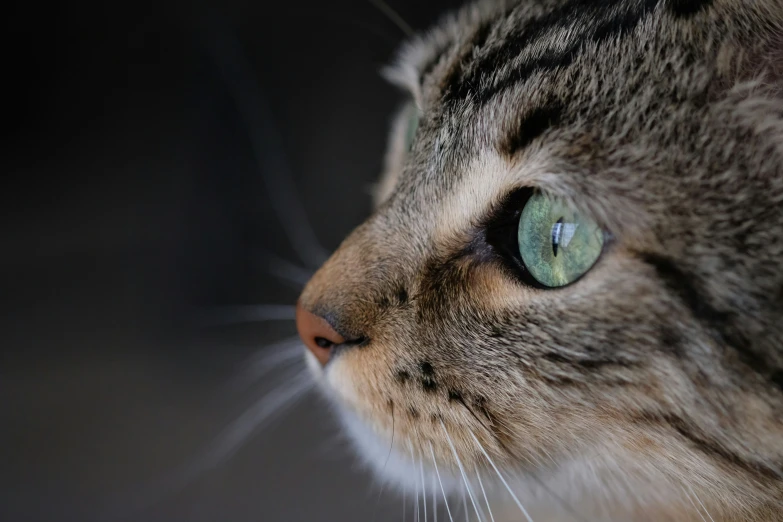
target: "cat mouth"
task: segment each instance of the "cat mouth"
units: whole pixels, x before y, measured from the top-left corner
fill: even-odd
[[[338,416],[352,443],[355,453],[367,468],[384,483],[388,483],[407,493],[420,493],[423,489],[435,491],[447,496],[464,491],[462,479],[448,464],[435,459],[435,448],[431,445],[414,444],[412,440],[405,440],[397,434],[394,440],[379,433],[367,422],[349,408],[338,406]]]
[[[308,352],[306,356],[308,366],[320,390],[332,407],[353,448],[353,454],[381,481],[407,493],[421,494],[424,489],[450,499],[471,492],[476,493],[480,490],[476,480],[481,472],[488,484],[494,482],[490,475],[500,472],[487,453],[479,439],[467,426],[460,426],[458,422],[448,416],[423,418],[417,415],[416,423],[410,423],[410,411],[381,410],[369,399],[356,391],[355,379],[350,370],[339,358],[324,367]]]
[[[437,445],[427,449],[427,444],[415,443],[409,433],[403,431],[393,413],[389,420],[392,424],[388,427],[384,419],[380,422],[368,417],[363,408],[357,405],[356,395],[348,392],[350,377],[334,374],[341,373],[340,361],[336,360],[324,367],[310,351],[305,351],[305,360],[312,377],[323,395],[332,407],[361,462],[377,477],[383,482],[392,484],[404,491],[417,492],[423,479],[429,486],[437,481],[439,491],[442,483],[445,493],[459,490],[458,478],[447,464],[433,460]],[[352,399],[346,399],[345,395],[349,395]]]

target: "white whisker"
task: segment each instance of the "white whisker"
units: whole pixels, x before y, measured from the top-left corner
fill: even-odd
[[[209,26],[205,28],[208,49],[233,99],[238,113],[244,123],[255,158],[270,196],[269,200],[288,239],[303,261],[313,266],[319,266],[328,256],[317,240],[315,234],[306,217],[305,209],[296,194],[289,164],[283,153],[282,139],[274,125],[271,111],[252,72],[253,68],[248,64],[240,43],[228,28],[219,26],[222,22],[216,13],[211,13]]]
[[[285,346],[280,348],[278,352],[267,354],[267,357],[259,358],[246,367],[242,373],[250,374],[252,377],[257,378],[269,371],[287,363],[296,362],[300,362],[304,357],[305,349],[301,341],[297,339]]]
[[[684,494],[694,508],[702,521],[707,522],[701,511],[688,493]]]
[[[181,468],[155,481],[144,486],[143,490],[133,494],[135,509],[140,510],[152,505],[164,495],[181,490],[202,474],[220,465],[229,459],[252,434],[260,429],[276,414],[280,413],[307,394],[313,386],[312,380],[304,371],[300,371],[298,380],[295,376],[285,388],[278,390],[275,394],[264,397],[227,427],[201,455]]]
[[[295,264],[273,255],[265,254],[268,271],[270,275],[279,279],[293,283],[296,288],[300,289],[305,286],[312,276],[313,271],[301,267]]]
[[[476,469],[476,474],[482,493],[485,502],[490,516],[491,522],[494,522],[494,518],[489,501],[484,488],[483,483],[481,479],[480,473],[478,469]]]
[[[411,26],[405,22],[399,14],[390,7],[387,3],[382,0],[368,0],[373,4],[384,14],[409,38],[414,36],[414,32]]]
[[[261,399],[230,425],[218,439],[212,450],[207,454],[206,465],[213,466],[230,457],[252,433],[260,429],[275,415],[301,398],[313,388],[313,382],[305,372],[300,369],[298,378],[290,379],[286,386],[273,395],[267,396]]]
[[[438,513],[437,494],[437,490],[434,478],[433,477],[432,486],[432,498],[431,498],[433,517],[433,522],[437,522],[438,518]]]
[[[423,466],[423,457],[419,457],[419,463],[421,480],[422,488],[422,495],[424,518],[424,522],[427,522],[428,515],[427,514],[427,505],[426,484],[424,479]]]
[[[483,518],[476,503],[461,461],[457,453],[452,440],[442,420],[441,421],[441,425],[446,436],[451,449],[457,463],[469,496],[472,505],[480,522],[481,522]]]
[[[695,498],[710,520],[711,522],[715,522],[713,518],[700,499],[693,490],[690,485],[686,483],[686,486],[690,492],[694,499]],[[704,519],[699,511],[699,515]],[[697,510],[698,512],[698,507]]]
[[[407,489],[403,488],[403,522],[406,522],[407,516]]]
[[[225,326],[244,323],[252,323],[274,321],[295,321],[295,306],[289,305],[271,305],[263,304],[261,305],[235,306],[221,307],[207,311],[200,322],[201,326],[209,327],[220,326]]]
[[[480,450],[493,468],[501,481],[513,499],[520,510],[528,521],[529,522],[534,522],[519,500],[512,490],[499,470],[482,445],[472,432],[469,432]]]
[[[420,515],[419,492],[419,479],[417,475],[416,480],[416,484],[415,491],[416,495],[415,500],[415,521],[418,522],[420,521]],[[409,450],[414,464],[416,461],[412,445],[409,444]]]
[[[304,346],[299,336],[286,338],[273,344],[264,347],[257,353],[243,362],[237,376],[231,381],[230,390],[239,391],[259,381],[262,376],[273,370],[277,370],[295,363],[302,363],[304,359]]]
[[[438,480],[443,497],[449,519],[450,522],[454,522],[450,509],[443,485],[442,483],[434,453],[433,447],[430,441],[430,448],[434,466],[435,467],[436,475]]]

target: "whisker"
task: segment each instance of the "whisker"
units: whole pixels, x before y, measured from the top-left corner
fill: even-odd
[[[434,453],[434,451],[431,441],[430,444],[430,448],[433,461],[436,473],[437,478],[440,485],[441,490],[449,519],[450,522],[454,522],[450,509],[443,485],[442,483]]]
[[[296,307],[291,305],[273,305],[263,304],[261,305],[235,306],[221,307],[207,311],[200,321],[200,325],[205,327],[224,326],[246,323],[252,323],[274,321],[294,321]]]
[[[414,32],[411,26],[405,22],[399,14],[395,11],[383,0],[368,0],[374,5],[385,15],[409,38],[414,36]]]
[[[415,491],[416,495],[415,500],[415,518],[416,522],[420,522],[420,515],[419,492],[419,486],[418,482],[419,478],[417,476],[416,480],[416,484]],[[409,444],[409,450],[414,464],[416,461],[412,445]]]
[[[479,520],[480,521],[484,518],[479,514],[479,510],[474,498],[472,491],[468,482],[463,466],[454,446],[451,438],[442,420],[441,421],[441,425],[445,433],[453,454],[457,463],[464,482],[466,487],[469,498]]]
[[[304,287],[313,275],[313,271],[299,266],[291,262],[271,254],[265,254],[266,260],[267,270],[270,275],[284,281],[290,282],[298,289]]]
[[[583,522],[589,522],[574,509],[572,505],[561,496],[554,491],[535,473],[531,472],[526,474],[525,477],[531,479],[554,499],[559,503],[562,508],[566,511],[576,520]],[[529,463],[535,466],[541,466],[542,464],[541,460],[535,456],[525,458]],[[551,462],[555,463],[556,462],[549,453],[542,449],[540,450],[545,453]]]
[[[715,522],[713,518],[710,514],[706,507],[702,502],[698,496],[693,490],[690,485],[686,483],[686,487],[687,487],[691,494],[697,501],[704,511],[705,514],[707,515],[711,522]],[[704,520],[703,516],[699,513],[703,520]],[[691,502],[693,502],[692,499]],[[696,507],[695,504],[694,507]]]
[[[491,522],[495,522],[491,507],[486,494],[481,478],[480,473],[478,469],[476,469],[476,474],[482,493],[485,502],[490,516]]]
[[[471,436],[476,443],[478,447],[495,471],[501,481],[528,522],[534,522],[519,500],[512,490],[499,470],[482,445],[472,432],[469,432]]]
[[[304,359],[304,346],[299,336],[292,336],[262,348],[255,354],[242,363],[237,376],[232,381],[229,388],[234,392],[240,391],[257,382],[270,371],[296,363],[301,363]]]
[[[699,508],[688,493],[684,494],[694,508],[702,521],[707,522],[706,518],[703,515],[700,509]]]
[[[406,522],[407,516],[407,489],[403,488],[403,522]]]
[[[314,384],[305,371],[300,369],[295,377],[288,380],[286,387],[278,390],[276,394],[264,397],[249,409],[230,425],[218,439],[217,443],[209,453],[204,462],[205,467],[212,467],[229,458],[249,437],[252,433],[264,427],[275,415],[301,398],[313,388]]]
[[[390,445],[385,462],[384,461],[383,471],[385,472],[387,466],[391,456],[394,444],[395,430],[395,416],[393,404],[391,405],[392,421],[392,433]],[[385,487],[385,482],[382,482],[375,505],[373,511],[373,516],[372,520],[376,520],[378,506]]]
[[[273,118],[267,102],[245,56],[240,43],[228,28],[218,27],[218,13],[210,12],[206,32],[208,37],[207,48],[233,99],[239,116],[243,121],[250,140],[253,152],[270,196],[270,202],[288,239],[304,263],[318,267],[328,257],[325,249],[321,247],[311,226],[306,217],[305,209],[297,197],[289,164],[282,153],[282,140],[273,123]]]
[[[281,363],[287,362],[293,360],[299,361],[303,357],[304,351],[304,346],[300,338],[293,338],[284,343],[274,346],[277,351],[273,353],[266,354],[265,357],[255,356],[245,368],[247,372],[253,372],[255,377],[258,377],[260,373],[268,371]]]
[[[261,399],[227,427],[201,455],[182,467],[145,484],[135,492],[121,495],[124,497],[132,495],[133,499],[116,499],[110,504],[115,505],[121,502],[125,507],[122,515],[106,515],[118,520],[132,519],[134,514],[149,508],[161,500],[166,495],[183,489],[201,475],[227,461],[253,433],[264,427],[275,415],[280,413],[306,395],[313,387],[312,381],[303,370],[299,370],[286,387],[278,390],[274,395],[269,395]],[[133,506],[129,507],[130,502]]]
[[[426,482],[424,481],[423,464],[423,459],[420,455],[419,462],[420,472],[422,488],[422,495],[424,518],[424,522],[427,522],[427,503],[426,486]]]
[[[439,508],[437,502],[437,493],[436,495],[437,490],[434,478],[432,484],[432,498],[431,498],[433,517],[433,522],[437,522],[438,518],[438,510]]]

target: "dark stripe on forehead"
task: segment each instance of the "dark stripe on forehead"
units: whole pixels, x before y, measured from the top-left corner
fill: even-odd
[[[483,20],[475,30],[468,41],[461,44],[462,48],[458,58],[450,65],[449,70],[444,76],[443,85],[448,85],[455,74],[459,74],[477,50],[483,47],[495,27],[502,22],[512,9],[512,6],[507,6],[504,10],[494,17]],[[423,83],[426,78],[438,64],[443,56],[449,51],[455,48],[452,46],[447,46],[439,51],[421,70],[420,75],[420,82]]]
[[[482,105],[496,94],[525,79],[535,72],[552,70],[570,65],[588,42],[600,43],[626,34],[635,29],[640,22],[655,9],[660,0],[638,0],[634,2],[614,2],[607,0],[573,0],[544,15],[527,22],[503,38],[501,43],[482,52],[472,64],[460,64],[450,75],[444,85],[443,98],[446,104],[471,97]],[[496,74],[502,66],[515,60],[526,50],[548,38],[560,44],[566,35],[578,33],[564,49],[548,48],[535,57],[524,61],[515,68],[500,75]]]
[[[557,103],[553,103],[534,110],[523,119],[518,127],[506,140],[501,146],[501,152],[509,156],[512,156],[529,145],[534,140],[545,132],[551,127],[558,124],[561,120],[563,112],[563,106]]]

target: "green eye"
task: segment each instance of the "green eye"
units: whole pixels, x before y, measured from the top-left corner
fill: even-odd
[[[518,227],[518,247],[525,266],[534,279],[543,286],[552,288],[565,286],[577,280],[593,266],[601,254],[604,243],[604,234],[602,229],[594,222],[581,216],[563,204],[537,191],[528,200],[522,212]]]
[[[418,129],[420,117],[418,108],[412,103],[411,103],[408,110],[408,122],[405,139],[406,150],[411,150],[415,139],[417,129]]]

